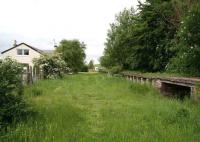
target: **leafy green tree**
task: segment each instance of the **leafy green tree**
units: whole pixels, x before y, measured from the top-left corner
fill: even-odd
[[[161,71],[165,70],[166,66],[171,58],[173,57],[175,53],[171,51],[170,46],[171,48],[171,40],[174,39],[175,34],[176,36],[177,27],[179,23],[174,15],[175,11],[173,4],[171,0],[166,1],[160,0],[147,0],[145,4],[140,3],[139,10],[141,11],[139,15],[138,23],[136,27],[135,35],[136,46],[135,53],[133,57],[133,69],[135,68],[137,69],[149,71]]]
[[[81,43],[80,41],[76,40],[62,40],[56,50],[60,55],[62,58],[67,64],[70,69],[72,69],[73,73],[74,72],[82,71],[80,70],[83,68],[84,64],[85,56],[86,58],[85,52],[86,46],[83,42]]]
[[[104,51],[104,56],[100,60],[102,65],[106,67],[116,66],[120,66],[124,69],[140,70],[149,71],[161,71],[165,70],[166,66],[171,58],[175,55],[175,51],[171,49],[171,40],[175,37],[178,25],[180,23],[178,15],[180,11],[174,3],[174,1],[169,0],[165,1],[161,0],[148,0],[144,3],[140,3],[139,8],[137,13],[132,9],[122,11],[116,17],[116,21],[112,24],[108,33],[106,43],[105,42],[106,47]]]
[[[110,56],[109,54],[108,56],[108,53],[104,51],[104,54],[101,58],[100,56],[100,60],[99,60],[102,67],[106,67],[107,68],[111,67],[115,64],[113,60]],[[105,48],[105,50],[106,50],[106,49]]]
[[[175,44],[174,47],[178,52],[176,57],[174,58],[173,59],[171,64],[169,65],[168,70],[178,72],[194,75],[200,75],[200,50],[200,4],[197,4],[192,7],[191,8],[188,13],[183,19],[178,33],[178,39]]]
[[[108,31],[107,38],[105,45],[106,47],[104,51],[104,56],[100,58],[101,65],[106,67],[119,66],[123,67],[124,68],[129,68],[129,56],[132,50],[131,48],[133,44],[132,35],[134,29],[135,19],[137,17],[133,8],[129,10],[126,9],[118,14],[116,17],[116,22],[110,25],[110,30]]]
[[[94,61],[92,60],[91,59],[88,65],[89,70],[90,69],[94,69]]]

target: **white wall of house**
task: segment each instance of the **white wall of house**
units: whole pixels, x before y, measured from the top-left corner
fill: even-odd
[[[10,50],[2,54],[1,57],[1,58],[5,59],[3,58],[9,57],[18,61],[19,63],[28,64],[33,67],[33,63],[32,62],[34,58],[38,58],[42,55],[40,53],[25,45],[26,44],[22,44],[18,46],[17,47]],[[29,51],[29,55],[18,55],[17,52],[18,49],[28,49]]]

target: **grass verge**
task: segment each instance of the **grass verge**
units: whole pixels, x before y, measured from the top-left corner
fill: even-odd
[[[38,113],[37,117],[31,118],[25,122],[19,124],[15,127],[8,128],[8,133],[0,136],[0,141],[5,142],[26,142],[36,142],[40,141],[45,142],[121,142],[146,141],[155,142],[155,141],[170,142],[168,141],[185,142],[192,141],[196,142],[200,141],[200,105],[190,101],[191,100],[186,100],[183,102],[163,97],[154,89],[147,85],[134,84],[121,78],[113,77],[107,77],[106,75],[98,74],[81,74],[77,75],[66,76],[64,79],[56,80],[43,80],[25,89],[26,99],[34,108]]]

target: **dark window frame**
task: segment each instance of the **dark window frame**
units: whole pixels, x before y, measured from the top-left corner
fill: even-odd
[[[29,54],[29,49],[17,49],[17,55],[21,56],[25,55],[23,56],[28,56]]]
[[[29,49],[24,49],[23,51],[23,55],[29,55]]]

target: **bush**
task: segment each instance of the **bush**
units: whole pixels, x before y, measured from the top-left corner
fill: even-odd
[[[88,66],[87,65],[83,65],[82,70],[81,68],[81,72],[88,72]]]
[[[110,73],[113,74],[118,74],[122,71],[122,67],[120,66],[115,66],[110,69],[109,70]]]
[[[4,128],[10,124],[14,122],[16,123],[20,121],[26,117],[29,112],[29,111],[25,102],[22,97],[16,94],[12,94],[2,95],[1,93],[0,100],[0,128]]]
[[[23,93],[22,74],[22,70],[23,70],[22,66],[15,61],[14,61],[9,58],[7,58],[3,60],[0,60],[0,85],[0,129],[15,121],[16,122],[20,120],[27,112],[27,107],[22,97]]]
[[[45,79],[49,79],[62,78],[64,74],[69,72],[70,70],[71,69],[67,66],[66,62],[62,59],[61,58],[58,54],[54,54],[52,55],[47,55],[43,56],[38,59],[35,59],[34,62],[35,66],[39,66],[42,67],[43,72],[44,76]]]

